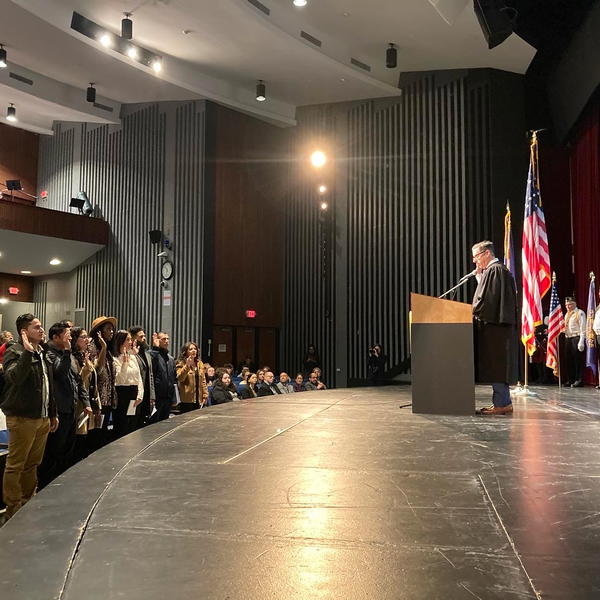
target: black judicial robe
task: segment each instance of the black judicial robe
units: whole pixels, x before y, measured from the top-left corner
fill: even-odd
[[[516,383],[518,375],[518,336],[517,325],[518,319],[515,282],[510,272],[499,261],[489,265],[482,274],[474,296],[472,305],[474,324],[475,379],[479,383]]]

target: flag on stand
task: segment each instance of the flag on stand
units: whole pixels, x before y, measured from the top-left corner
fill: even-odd
[[[547,341],[547,347],[546,366],[553,370],[554,375],[558,376],[559,354],[559,336],[564,330],[564,317],[558,294],[556,289],[555,276],[553,278],[548,322]]]
[[[508,203],[507,202],[504,224],[504,266],[510,271],[514,278],[516,278],[514,259],[514,248],[511,221],[511,211]]]
[[[597,376],[597,359],[596,338],[593,326],[596,310],[595,277],[592,271],[590,274],[590,282],[588,296],[586,330],[586,366],[590,368],[593,372]]]
[[[535,131],[531,140],[530,154],[530,164],[527,185],[522,242],[522,278],[523,294],[521,339],[529,355],[533,354],[536,348],[535,335],[535,328],[542,323],[542,307],[541,300],[551,287],[551,280],[548,244],[544,214],[542,209],[539,188],[537,145],[537,137]]]

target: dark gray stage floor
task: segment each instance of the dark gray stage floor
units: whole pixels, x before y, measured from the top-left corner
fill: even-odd
[[[178,417],[138,432],[98,452],[51,484],[0,531],[0,596],[8,600],[157,599],[359,599],[600,599],[600,393],[587,388],[560,393],[554,388],[538,388],[540,399],[517,400],[513,417],[424,417],[398,407],[410,400],[410,387],[304,393],[219,406]],[[483,405],[487,389],[480,389],[477,396]]]

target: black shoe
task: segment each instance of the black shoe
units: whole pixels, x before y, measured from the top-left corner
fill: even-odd
[[[583,387],[583,384],[581,380],[577,380],[570,386],[574,388],[577,387]]]
[[[567,387],[571,387],[573,383],[572,381],[568,381],[563,384],[563,385]]]

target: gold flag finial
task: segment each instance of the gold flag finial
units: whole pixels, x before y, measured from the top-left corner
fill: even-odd
[[[509,202],[507,199],[506,206],[506,210],[509,211],[510,211],[510,207]]]
[[[591,271],[589,275],[589,276],[591,280],[595,280],[595,276],[593,271]]]
[[[555,284],[556,282],[556,272],[553,271],[552,276],[552,283]]]

